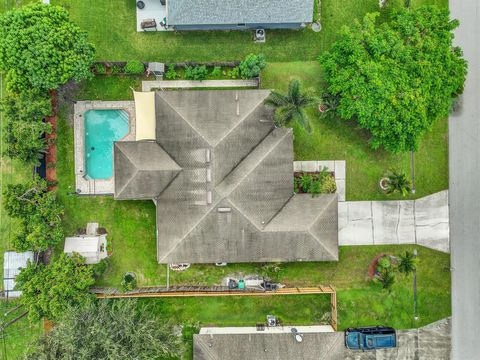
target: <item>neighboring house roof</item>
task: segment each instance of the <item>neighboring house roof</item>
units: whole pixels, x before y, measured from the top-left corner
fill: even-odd
[[[313,14],[313,0],[265,0],[261,1],[255,0],[167,0],[168,25],[202,25],[225,24],[264,24],[287,23],[308,23],[312,22]]]
[[[291,359],[314,360],[344,360],[344,337],[343,333],[337,332],[324,332],[302,333],[303,342],[297,342],[291,333],[270,333],[267,331],[248,334],[194,334],[194,360],[218,360],[222,359],[237,360],[251,359],[274,360]]]
[[[209,328],[202,328],[199,334],[195,334],[193,338],[193,360],[218,360],[222,359],[235,360],[251,359],[274,360],[289,360],[293,359],[312,360],[341,360],[348,359],[365,360],[386,359],[395,360],[416,359],[429,360],[450,359],[451,347],[451,318],[446,318],[417,329],[403,330],[397,330],[397,348],[368,351],[350,350],[344,346],[344,332],[309,332],[302,326],[296,327],[304,340],[300,343],[295,341],[292,334],[287,331],[281,333],[281,329],[272,331],[267,327],[264,332],[259,331],[248,333],[241,332],[243,328],[225,328],[225,332],[220,328],[213,328],[221,331],[209,331]]]
[[[34,253],[30,251],[19,253],[12,251],[5,251],[3,259],[3,290],[7,293],[8,297],[17,297],[21,295],[21,291],[14,291],[15,284],[15,280],[16,276],[20,273],[20,269],[26,267],[28,260],[34,262]]]
[[[337,195],[323,195],[313,198],[309,195],[293,195],[293,135],[291,129],[275,129],[273,123],[273,110],[265,106],[264,101],[271,92],[264,90],[216,90],[212,91],[164,91],[156,93],[156,140],[158,144],[141,142],[117,142],[114,147],[115,159],[115,199],[135,199],[154,198],[157,206],[157,255],[159,263],[189,262],[193,263],[319,260],[338,260]],[[148,178],[136,177],[138,166],[149,169]],[[141,160],[130,154],[146,154]],[[156,150],[145,149],[146,144]],[[155,175],[149,175],[155,167]]]

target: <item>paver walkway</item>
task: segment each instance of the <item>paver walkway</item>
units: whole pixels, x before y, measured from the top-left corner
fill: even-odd
[[[144,92],[151,91],[157,89],[178,88],[176,89],[201,88],[233,88],[237,87],[254,88],[258,88],[259,84],[258,79],[254,79],[250,80],[205,80],[201,81],[191,80],[166,80],[146,81],[142,81],[142,91]]]
[[[369,201],[339,202],[338,206],[339,216],[339,245],[373,245],[396,244],[419,244],[440,251],[449,252],[449,224],[448,201],[448,191],[446,190],[417,200],[393,201]]]

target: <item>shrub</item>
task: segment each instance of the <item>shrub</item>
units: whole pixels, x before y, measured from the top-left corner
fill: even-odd
[[[407,195],[412,191],[410,182],[404,173],[400,173],[396,171],[391,171],[387,177],[387,181],[386,188],[387,186],[386,194],[399,193],[405,196]]]
[[[377,277],[378,280],[382,286],[383,289],[390,291],[395,281],[395,274],[393,269],[391,268],[387,268],[382,271]]]
[[[239,78],[240,74],[240,70],[239,67],[235,67],[233,68],[227,72],[227,77],[232,79],[236,79]]]
[[[215,66],[210,74],[211,77],[216,78],[220,77],[222,74],[222,72],[221,67],[217,66]]]
[[[303,192],[306,193],[310,192],[311,186],[312,188],[313,179],[312,175],[304,173],[300,177],[300,185]]]
[[[400,260],[398,266],[398,270],[403,273],[407,275],[414,271],[416,268],[416,264],[417,260],[411,252],[407,251],[406,250],[405,255],[401,255],[399,256]]]
[[[263,54],[256,55],[250,54],[239,64],[240,74],[243,79],[251,79],[259,76],[260,72],[266,66],[266,62],[265,58]]]
[[[94,66],[94,72],[97,74],[106,74],[106,68],[105,64],[101,63],[95,63]]]
[[[114,64],[111,69],[111,73],[114,75],[117,75],[123,73],[124,70],[123,69],[121,66]]]
[[[280,278],[280,275],[283,270],[280,263],[267,263],[262,266],[261,270],[262,276],[274,282],[278,282]]]
[[[143,63],[137,60],[132,60],[134,61],[130,61],[126,64],[124,69],[126,74],[136,75],[140,75],[144,73],[145,71],[145,67]]]
[[[125,273],[122,279],[121,284],[122,289],[124,292],[131,291],[135,289],[137,285],[135,274],[130,272],[126,272],[128,273]]]
[[[165,74],[165,78],[168,80],[174,80],[178,78],[179,76],[180,75],[176,72],[175,67],[174,65],[169,65]]]
[[[320,193],[335,193],[337,189],[336,184],[334,177],[329,174],[327,175],[329,176],[325,176],[322,181]]]
[[[205,65],[200,65],[202,66],[191,67],[193,66],[187,66],[185,72],[185,78],[191,80],[198,80],[200,81],[205,80],[208,74],[208,71]]]

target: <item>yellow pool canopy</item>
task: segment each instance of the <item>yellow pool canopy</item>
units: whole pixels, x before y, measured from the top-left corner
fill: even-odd
[[[156,136],[155,98],[155,92],[138,92],[134,91],[135,110],[136,122],[136,141],[143,140],[155,140]]]

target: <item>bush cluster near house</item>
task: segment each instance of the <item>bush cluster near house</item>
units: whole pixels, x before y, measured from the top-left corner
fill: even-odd
[[[94,298],[94,295],[86,291],[95,283],[92,266],[83,265],[83,259],[78,256],[70,257],[62,253],[52,260],[48,266],[41,263],[37,264],[29,262],[26,268],[22,269],[16,280],[16,289],[22,291],[22,295],[20,299],[21,303],[25,305],[29,312],[29,317],[34,320],[38,320],[44,317],[53,320],[61,318],[64,312],[71,306],[77,306],[84,303],[89,299]]]
[[[141,62],[137,60],[133,60],[126,63],[124,70],[126,74],[135,75],[140,75],[144,73],[145,71],[145,65]]]
[[[16,93],[33,88],[41,90],[55,89],[64,84],[71,79],[78,81],[91,77],[90,67],[94,60],[94,46],[88,42],[87,33],[74,24],[70,22],[68,12],[61,7],[37,3],[7,12],[0,17],[0,70],[7,73],[7,89]]]
[[[393,152],[416,150],[421,136],[432,128],[433,123],[438,119],[447,117],[452,104],[452,98],[461,93],[465,79],[467,66],[460,49],[452,46],[453,31],[458,25],[458,21],[450,21],[448,10],[432,6],[426,6],[409,11],[402,9],[394,14],[391,21],[380,24],[376,23],[377,13],[367,14],[361,24],[357,22],[350,28],[344,28],[341,33],[341,37],[328,52],[324,53],[320,58],[330,95],[339,97],[339,103],[335,111],[342,119],[356,119],[361,127],[371,131],[371,147],[376,149],[382,146],[387,150]]]
[[[323,170],[318,173],[307,173],[295,174],[294,183],[294,191],[301,193],[310,193],[313,197],[319,194],[335,193],[336,189],[336,185],[334,177],[325,169],[321,169]]]
[[[39,161],[43,155],[47,146],[44,134],[49,134],[52,126],[44,121],[45,116],[51,115],[52,110],[50,98],[47,93],[42,93],[35,90],[29,90],[16,95],[10,94],[1,101],[1,106],[0,110],[3,112],[6,123],[4,137],[4,141],[7,147],[3,155],[5,155],[12,159],[18,159],[24,163],[30,165],[39,165]]]
[[[13,239],[13,246],[16,251],[25,251],[29,250],[38,251],[46,251],[50,246],[54,246],[63,240],[63,230],[61,224],[61,218],[63,214],[63,208],[57,201],[56,194],[47,190],[47,183],[39,177],[35,177],[34,179],[26,183],[20,184],[8,184],[4,192],[3,205],[8,215],[19,220],[22,224],[20,233],[17,233]]]
[[[243,79],[251,79],[259,76],[261,71],[266,65],[266,60],[263,54],[256,55],[254,54],[250,54],[240,63],[239,68],[240,74]]]
[[[413,252],[406,251],[405,254],[400,255],[398,258],[392,257],[393,256],[384,255],[379,258],[375,268],[375,277],[374,279],[380,283],[383,289],[390,291],[392,287],[395,282],[395,275],[397,270],[401,273],[407,276],[416,270],[417,264],[418,259],[414,256]]]
[[[134,359],[142,360],[157,359],[179,359],[185,350],[180,337],[175,334],[172,324],[156,315],[146,306],[139,312],[135,300],[121,300],[113,301],[103,300],[98,302],[90,301],[80,307],[69,307],[65,313],[60,317],[55,327],[35,344],[28,352],[27,359]]]
[[[204,65],[201,65],[193,67],[188,65],[185,69],[185,78],[189,80],[195,80],[199,81],[204,80],[206,79],[208,75],[208,71],[206,66]]]

